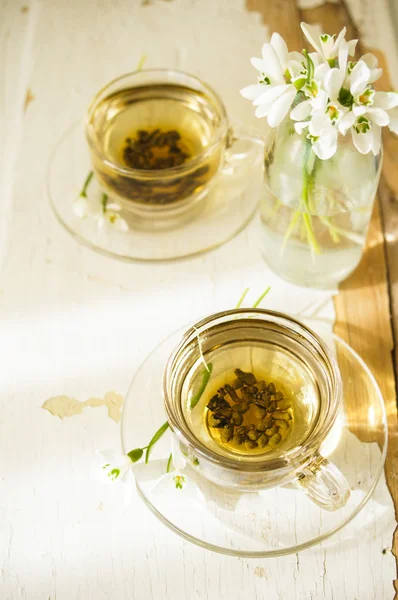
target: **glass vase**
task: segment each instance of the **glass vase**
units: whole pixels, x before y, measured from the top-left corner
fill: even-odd
[[[300,135],[295,132],[293,122],[287,118],[279,127],[273,130],[266,143],[265,156],[265,191],[260,207],[262,225],[261,244],[264,257],[271,268],[280,276],[299,285],[324,289],[334,288],[354,270],[360,261],[365,243],[374,200],[379,180],[382,160],[382,151],[376,157],[371,153],[364,155],[358,152],[352,141],[351,135],[339,136],[337,150],[333,157],[324,161],[317,157],[305,132]]]

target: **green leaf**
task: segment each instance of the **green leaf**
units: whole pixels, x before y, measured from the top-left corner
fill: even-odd
[[[169,423],[166,421],[158,430],[154,435],[147,446],[145,458],[145,463],[147,464],[148,462],[151,449],[156,442],[160,439],[169,427]]]
[[[207,369],[204,369],[202,377],[202,382],[200,387],[198,391],[192,398],[190,403],[190,407],[191,409],[195,408],[204,392],[210,378],[212,371],[213,367],[212,363],[207,364]]]
[[[133,463],[138,462],[141,458],[143,455],[143,449],[141,448],[136,448],[127,453],[127,454]]]
[[[171,469],[172,461],[172,453],[170,453],[169,458],[167,464],[166,473],[169,473]]]
[[[80,193],[80,197],[87,198],[87,190],[90,183],[92,179],[94,174],[93,171],[90,171],[85,180],[81,191]]]
[[[270,291],[271,287],[270,286],[266,288],[266,289],[254,304],[253,307],[253,308],[257,308],[257,306],[261,303],[264,298],[268,293]]]
[[[147,57],[144,53],[140,58],[137,65],[136,70],[138,71],[142,70],[147,59]]]
[[[246,288],[242,294],[236,306],[236,309],[240,308],[242,304],[242,303],[246,296],[249,290],[249,288]]]

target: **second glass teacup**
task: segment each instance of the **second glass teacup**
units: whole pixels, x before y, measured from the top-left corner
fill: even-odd
[[[225,160],[225,152],[236,138],[232,134],[223,102],[210,87],[195,77],[179,71],[163,69],[155,70],[149,69],[126,74],[114,80],[100,90],[89,107],[86,124],[86,132],[93,168],[100,183],[127,210],[140,220],[158,227],[162,223],[173,225],[178,222],[178,216],[189,212],[193,214],[216,180]]]
[[[170,357],[164,373],[163,393],[168,422],[190,464],[204,477],[225,488],[246,491],[255,491],[294,482],[317,504],[328,510],[338,509],[347,502],[350,492],[346,479],[336,467],[319,453],[322,444],[336,420],[342,393],[341,379],[337,364],[331,352],[317,335],[294,318],[272,311],[254,310],[233,310],[213,315],[199,322],[188,331]]]

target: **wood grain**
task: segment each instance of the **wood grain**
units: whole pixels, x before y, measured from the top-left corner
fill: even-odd
[[[290,600],[391,600],[395,565],[393,555],[381,552],[390,545],[394,524],[391,498],[383,479],[374,498],[350,526],[305,553],[272,559],[245,560],[213,554],[182,540],[154,518],[136,495],[126,508],[119,489],[100,485],[89,478],[95,448],[120,448],[120,428],[106,416],[105,408],[88,409],[74,419],[57,420],[41,408],[44,400],[59,393],[79,398],[102,397],[107,389],[125,393],[140,362],[171,331],[206,314],[230,307],[248,285],[255,298],[269,284],[273,288],[264,306],[301,314],[314,304],[322,306],[322,317],[334,320],[333,304],[325,293],[290,286],[268,270],[260,253],[257,229],[251,226],[218,251],[181,263],[156,265],[125,264],[98,255],[80,246],[60,228],[49,208],[43,191],[48,159],[60,135],[83,114],[94,93],[108,80],[135,67],[142,53],[148,54],[148,67],[178,68],[198,75],[219,91],[230,113],[246,124],[264,125],[254,117],[252,107],[237,92],[255,76],[248,59],[258,54],[267,34],[278,29],[294,49],[303,46],[295,1],[247,0],[246,9],[242,0],[155,0],[145,6],[131,0],[31,1],[27,10],[12,0],[1,0],[0,27],[0,138],[2,219],[0,225],[0,255],[5,259],[0,292],[1,320],[0,353],[2,367],[0,377],[0,600],[240,600],[244,598]],[[29,87],[35,97],[24,114],[23,107]]]
[[[385,157],[379,195],[376,200],[368,235],[367,245],[361,263],[351,277],[341,284],[339,295],[335,297],[336,318],[335,331],[357,351],[374,373],[384,396],[389,428],[389,447],[385,469],[386,477],[397,515],[398,501],[398,447],[396,391],[393,356],[397,365],[397,351],[394,347],[390,308],[393,309],[394,328],[397,334],[398,304],[398,262],[396,230],[398,206],[395,202],[396,193],[398,189],[397,166],[397,141],[390,132],[385,132]],[[343,26],[347,26],[347,39],[359,38],[358,32],[353,24],[346,6],[341,2],[336,5],[327,4],[314,9],[301,11],[301,19],[310,24],[320,23],[324,30],[331,34],[339,32]],[[390,89],[385,60],[381,61],[381,56],[378,52],[379,59],[385,69],[384,77],[378,84],[378,89]],[[398,537],[396,528],[392,545],[394,555],[398,562]],[[386,234],[386,243],[384,236],[379,204],[381,205]],[[358,45],[361,54],[368,51]],[[397,580],[394,584],[397,591]]]
[[[303,39],[301,30],[299,24],[299,11],[295,0],[274,0],[271,2],[266,2],[263,0],[246,0],[246,8],[250,11],[254,11],[260,14],[263,22],[268,27],[270,36],[275,31],[279,32],[286,42],[289,48],[300,49],[303,44]]]

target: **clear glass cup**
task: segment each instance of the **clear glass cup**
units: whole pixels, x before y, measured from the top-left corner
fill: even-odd
[[[137,221],[153,228],[173,226],[181,222],[181,217],[195,216],[203,205],[202,201],[217,180],[217,176],[226,162],[242,156],[242,146],[231,148],[239,140],[251,140],[251,136],[237,136],[232,133],[224,104],[215,91],[194,76],[178,71],[166,69],[147,69],[126,74],[110,82],[97,93],[88,110],[86,122],[86,133],[93,169],[101,185],[125,209],[134,215]],[[178,127],[184,137],[191,139],[194,149],[182,163],[176,166],[157,168],[133,168],[123,160],[120,148],[132,131],[150,133],[157,127],[162,127],[164,131]],[[135,154],[135,164],[141,164],[139,154]],[[132,145],[137,148],[137,137]],[[163,152],[158,147],[155,152]],[[151,152],[150,148],[144,152]]]
[[[336,510],[346,503],[350,494],[348,483],[338,468],[321,455],[319,449],[336,420],[342,393],[341,378],[335,359],[320,338],[308,328],[292,317],[273,311],[236,309],[209,316],[192,327],[184,336],[170,357],[164,371],[163,390],[165,408],[170,426],[189,462],[201,476],[227,489],[254,491],[293,482],[317,504],[328,510]],[[205,425],[206,405],[210,397],[206,390],[210,390],[237,367],[254,372],[264,371],[265,365],[269,381],[282,381],[294,400],[292,405],[293,423],[290,433],[279,447],[271,452],[248,454],[233,454],[215,443]],[[211,374],[205,390],[195,407],[191,409],[191,401],[203,384],[203,374],[210,369]]]

